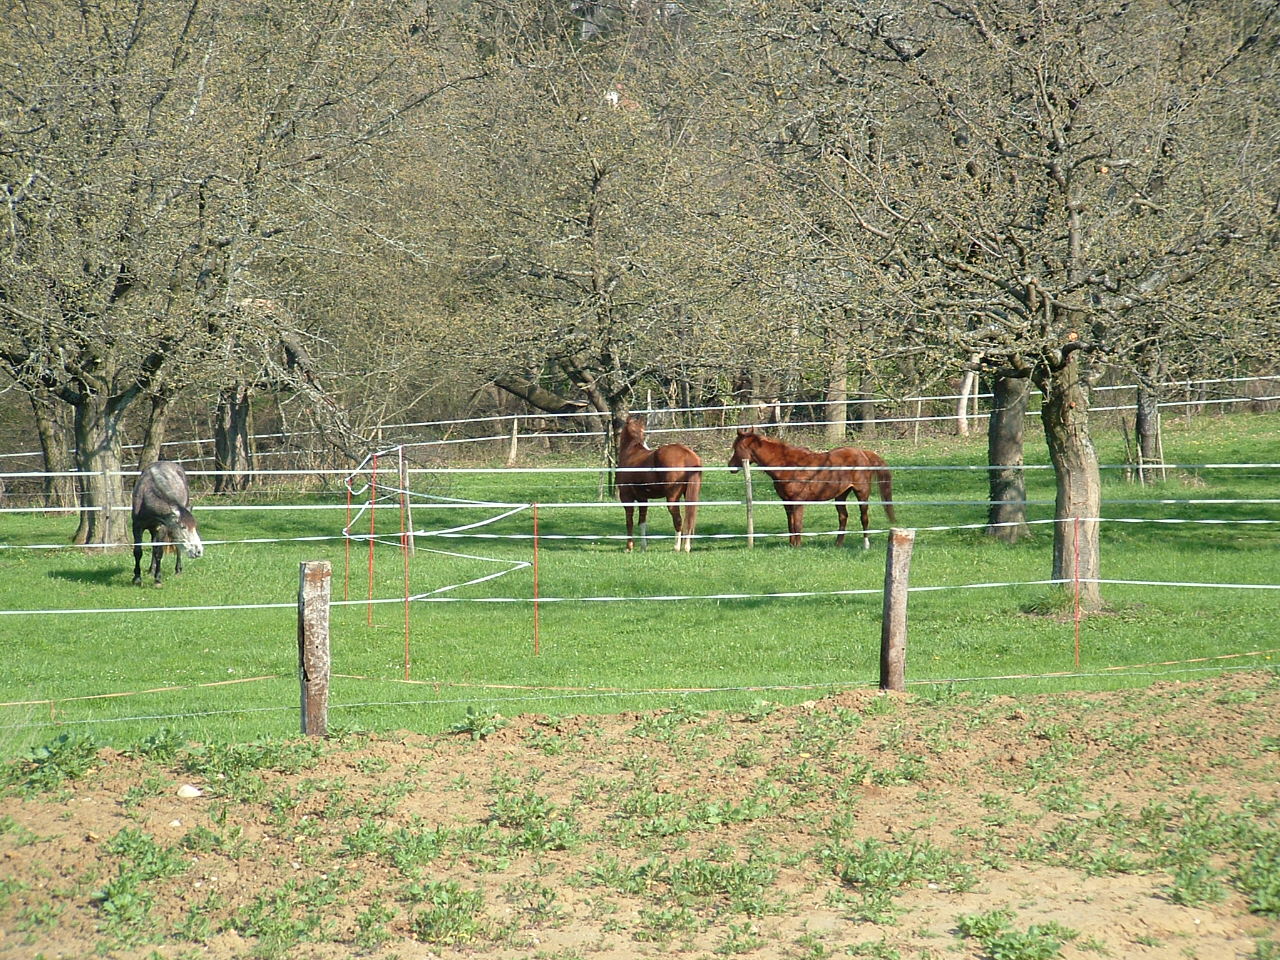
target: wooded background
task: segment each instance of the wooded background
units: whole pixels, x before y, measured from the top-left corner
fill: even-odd
[[[980,376],[996,395],[992,463],[1014,463],[1028,383],[1042,392],[1046,438],[1059,474],[1059,516],[1096,516],[1097,480],[1087,421],[1089,384],[1106,375],[1140,383],[1138,441],[1158,455],[1157,385],[1173,379],[1274,371],[1280,292],[1280,14],[1270,0],[956,0],[952,2],[494,2],[43,2],[7,0],[0,35],[0,360],[6,423],[37,431],[47,470],[82,470],[81,489],[49,489],[86,506],[77,542],[119,542],[121,443],[142,442],[141,463],[155,458],[172,409],[203,410],[223,469],[250,467],[255,419],[320,430],[340,461],[360,458],[384,421],[520,411],[599,410],[611,425],[642,397],[683,405],[804,399],[825,404],[828,441],[839,442],[875,409],[849,400],[922,394]]]

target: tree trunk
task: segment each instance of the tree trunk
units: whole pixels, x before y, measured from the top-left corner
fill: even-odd
[[[1143,483],[1154,482],[1163,471],[1163,463],[1158,388],[1152,384],[1140,383],[1138,387],[1135,420],[1135,444],[1137,448],[1139,481]]]
[[[1078,582],[1080,608],[1082,612],[1097,612],[1103,607],[1099,585],[1092,581],[1100,575],[1099,517],[1101,504],[1100,472],[1088,425],[1088,401],[1076,352],[1071,352],[1061,365],[1053,369],[1042,367],[1036,371],[1035,381],[1044,396],[1041,414],[1049,453],[1055,470],[1057,490],[1055,508],[1053,563],[1053,579],[1066,581],[1069,590]]]
[[[215,470],[219,471],[215,478],[214,491],[219,492],[247,489],[252,480],[252,455],[249,432],[250,391],[247,385],[242,383],[223,388],[220,392],[215,415]]]
[[[957,421],[957,431],[959,436],[965,437],[969,436],[969,406],[971,393],[976,392],[978,376],[977,372],[973,370],[966,370],[961,381],[959,396],[956,409]]]
[[[1025,474],[1023,470],[1025,421],[1030,387],[1029,379],[1025,377],[999,377],[995,380],[993,405],[988,425],[989,502],[987,535],[1009,543],[1017,542],[1029,534],[1026,518]]]
[[[124,534],[128,526],[128,504],[124,497],[120,472],[122,468],[119,432],[120,419],[127,404],[86,392],[74,405],[74,428],[76,443],[76,466],[82,475],[77,478],[81,505],[80,523],[72,541],[78,544],[112,546],[128,541]]]
[[[870,369],[865,369],[860,379],[859,390],[858,414],[857,418],[859,432],[866,437],[875,437],[877,432],[877,413],[874,401],[875,389]]]
[[[842,445],[846,437],[848,408],[848,354],[846,338],[837,330],[829,329],[827,346],[828,354],[828,371],[824,414],[826,422],[824,437],[829,446]]]
[[[65,407],[41,389],[28,395],[32,407],[43,458],[43,468],[46,473],[57,473],[68,474],[72,467],[72,453],[69,433],[61,416]],[[69,475],[57,476],[46,476],[43,480],[44,504],[51,507],[69,507],[76,504],[75,478]]]
[[[171,396],[164,392],[151,395],[151,408],[145,426],[145,434],[138,458],[137,465],[140,470],[153,462],[163,459],[162,449],[167,426],[167,414]]]

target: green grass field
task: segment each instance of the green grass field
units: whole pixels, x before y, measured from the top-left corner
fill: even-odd
[[[835,549],[831,505],[810,507],[804,549],[786,546],[783,510],[766,502],[758,504],[755,549],[746,549],[742,506],[702,507],[693,554],[673,556],[666,510],[651,511],[649,551],[624,554],[621,508],[554,505],[596,502],[599,481],[586,462],[556,459],[564,473],[498,472],[416,476],[414,486],[436,496],[538,504],[539,643],[534,644],[532,511],[525,510],[462,537],[421,537],[409,566],[409,591],[434,597],[410,604],[407,684],[403,554],[392,542],[375,549],[374,596],[392,602],[334,606],[331,625],[333,660],[330,725],[339,729],[446,730],[472,714],[568,714],[653,709],[684,701],[703,710],[812,699],[831,689],[877,683],[885,539]],[[344,497],[277,492],[245,494],[240,503],[197,493],[195,509],[208,550],[175,579],[170,556],[162,589],[133,587],[131,554],[19,547],[67,540],[75,522],[56,515],[4,514],[0,525],[0,611],[40,611],[0,614],[0,756],[9,756],[69,729],[109,744],[132,743],[165,727],[196,740],[288,736],[299,729],[295,602],[301,561],[330,560],[334,599],[368,597],[368,549],[341,541]],[[920,694],[939,695],[958,689],[1011,694],[1138,685],[1210,670],[1268,665],[1273,655],[1235,656],[1280,647],[1280,590],[1105,585],[1109,612],[1079,625],[1079,667],[1075,662],[1076,626],[1060,589],[1031,585],[912,593],[907,677]],[[1112,579],[1243,584],[1280,584],[1280,504],[1184,502],[1275,498],[1280,469],[1174,469],[1163,484],[1142,487],[1104,469],[1105,517],[1122,519],[1271,520],[1269,524],[1107,523],[1102,528],[1103,576]],[[893,467],[899,526],[918,528],[911,575],[913,589],[1049,579],[1051,527],[1012,548],[971,529],[927,530],[984,521],[985,473],[937,467],[984,464],[985,438],[874,441]],[[1164,453],[1171,464],[1274,463],[1280,459],[1280,415],[1240,415],[1167,421]],[[414,526],[431,531],[480,522],[501,511],[490,508],[430,508],[417,501]],[[1030,519],[1052,517],[1053,474],[1029,472]],[[741,500],[742,479],[716,469],[704,481],[704,501]],[[728,433],[688,437],[717,469],[727,459]],[[868,594],[730,599],[629,599],[851,590]],[[1123,461],[1119,438],[1102,429],[1096,437],[1104,465]],[[390,505],[378,514],[378,531],[394,541],[400,510]],[[1043,444],[1029,438],[1028,463],[1045,463]],[[330,540],[254,543],[236,541],[327,536]],[[265,609],[153,609],[277,604]],[[329,505],[338,509],[260,509],[292,504]],[[872,526],[884,529],[884,513],[873,501]],[[758,500],[773,496],[767,482],[756,483]],[[486,582],[441,590],[504,571]]]

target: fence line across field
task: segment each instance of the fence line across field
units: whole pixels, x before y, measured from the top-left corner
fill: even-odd
[[[407,596],[334,600],[329,603],[332,607],[420,603],[528,605],[532,604],[613,603],[743,601],[778,599],[805,599],[880,595],[884,590],[879,587],[855,588],[821,591],[782,591],[747,593],[644,595],[610,595],[567,597],[456,597],[438,595],[443,592],[500,576],[513,571],[503,571],[468,583],[448,585],[429,592]],[[1262,591],[1280,590],[1280,584],[1251,584],[1186,581],[1133,580],[1082,577],[914,586],[905,588],[908,593],[931,593],[962,590],[999,589],[1038,586],[1059,586],[1077,583],[1093,583],[1105,585]],[[0,616],[37,616],[228,612],[249,610],[296,609],[295,602],[271,602],[265,603],[92,608],[8,609],[0,610]]]
[[[375,435],[383,431],[459,426],[471,424],[514,422],[521,420],[593,419],[610,415],[601,411],[573,411],[569,412],[529,412],[443,420],[380,424],[370,428]],[[652,417],[690,413],[704,413],[825,406],[825,400],[805,400],[681,407],[639,408],[632,412]],[[846,405],[905,405],[915,403],[992,399],[991,393],[910,396],[906,397],[851,397],[841,402]],[[1208,398],[1159,401],[1157,409],[1187,406],[1201,406],[1275,401],[1280,397],[1268,395],[1255,397]],[[1280,375],[1262,375],[1253,377],[1211,378],[1189,381],[1168,381],[1160,386],[1180,389],[1223,383],[1267,382],[1280,380]],[[948,414],[914,417],[876,418],[878,424],[951,422],[961,418],[960,414],[953,412]],[[449,438],[419,442],[430,445],[443,445],[510,440],[513,434],[505,432],[482,437]],[[276,432],[252,435],[252,440],[286,440],[292,437],[315,436],[319,430]],[[734,429],[736,425],[703,425],[684,428],[653,428],[650,433],[718,431]],[[216,443],[213,437],[165,441],[160,447],[199,446]],[[1137,390],[1137,383],[1091,387],[1091,392]],[[564,437],[565,433],[539,432],[518,435],[519,440]],[[837,421],[820,420],[782,423],[780,427],[824,426]],[[1136,410],[1136,405],[1090,407],[1090,412],[1110,412]],[[0,459],[42,456],[40,451],[0,453]],[[974,411],[963,414],[965,420],[985,418],[989,413]],[[570,436],[603,436],[602,431],[578,431]],[[845,418],[844,425],[858,425],[863,420]],[[141,449],[142,444],[125,444],[125,450]],[[264,451],[257,455],[285,454],[289,451]]]
[[[503,467],[409,466],[406,471],[411,475],[558,474],[598,474],[608,471],[619,473],[642,471],[647,468],[610,467],[606,465],[579,467]],[[307,468],[289,469],[211,470],[193,469],[185,471],[190,476],[210,477],[242,475],[248,473],[264,476],[325,476],[342,478],[358,475],[373,475],[373,467],[356,468]],[[888,466],[891,472],[939,472],[943,471],[984,472],[995,470],[1041,471],[1054,469],[1052,464],[1021,464],[999,465],[975,464],[942,464],[928,465],[903,464]],[[0,471],[0,479],[32,479],[99,476],[137,477],[140,473],[138,469],[104,471]],[[1234,463],[1164,463],[1153,465],[1168,470],[1227,469],[1280,469],[1280,462]],[[879,468],[854,466],[794,467],[780,466],[768,468],[776,471],[811,470],[867,471]],[[732,467],[716,464],[706,464],[697,468],[673,467],[674,470],[700,469],[704,472],[733,472]],[[1097,465],[1100,470],[1131,470],[1140,465],[1132,463],[1105,463]],[[378,456],[389,456],[401,447],[395,446],[379,452]]]
[[[1186,505],[1191,506],[1257,504],[1280,504],[1280,498],[1103,498],[1103,504],[1122,505]],[[346,504],[257,505],[249,504],[209,504],[198,507],[199,513],[293,511],[306,512],[347,510]],[[467,510],[529,507],[533,502],[487,501],[438,503],[426,501],[414,501],[414,510]],[[893,506],[959,506],[988,507],[993,502],[988,499],[964,499],[924,500],[896,498],[888,502]],[[100,512],[104,507],[51,507],[37,506],[0,508],[0,514]],[[566,509],[618,509],[619,502],[594,501],[538,501],[540,507]],[[351,505],[353,510],[399,511],[399,502],[387,499]],[[687,501],[688,505],[702,507],[745,506],[744,499]],[[756,500],[767,505],[804,505],[818,507],[829,505],[834,501],[794,501],[778,499]],[[1055,499],[1021,499],[999,502],[1029,506],[1048,506],[1055,504]],[[659,499],[648,502],[655,509],[665,505],[666,500]],[[411,491],[389,490],[388,493],[422,496]],[[127,512],[131,507],[119,505],[109,508],[119,512]],[[89,549],[102,544],[83,544]],[[256,542],[254,538],[249,540],[224,542]],[[314,539],[305,537],[281,539]]]
[[[613,688],[585,689],[569,692],[556,688],[521,688],[533,691],[513,696],[493,695],[492,690],[511,690],[511,685],[463,684],[403,680],[395,678],[334,677],[357,681],[452,687],[463,686],[488,692],[483,701],[494,705],[580,701],[588,699],[616,699],[728,693],[865,690],[875,689],[875,681],[828,681],[808,683],[725,687],[692,686],[673,688]],[[1117,665],[1096,671],[1062,671],[1039,674],[1019,674],[984,677],[968,676],[906,680],[907,687],[929,687],[996,682],[1005,683],[1068,679],[1104,679],[1126,670],[1128,675],[1155,679],[1168,677],[1258,669],[1253,663],[1236,666],[1182,666],[1213,660],[1265,656],[1280,652],[1273,650],[1226,654],[1210,658],[1196,658],[1164,664]],[[285,706],[253,707],[79,719],[63,718],[0,724],[0,730],[12,731],[209,718],[298,711],[296,705]],[[403,706],[449,706],[475,703],[478,697],[448,697],[358,701],[328,704],[331,711]],[[20,703],[13,706],[51,706],[70,701],[54,699]],[[100,696],[113,699],[146,695],[150,690]],[[1181,666],[1181,669],[1151,670],[1150,666]],[[292,679],[269,677],[251,680]]]
[[[434,537],[449,539],[602,541],[626,541],[626,533],[606,534],[526,533],[491,533],[413,528],[403,531],[403,535],[423,539]],[[352,533],[290,537],[261,537],[203,541],[205,545],[261,545],[287,543],[360,542],[374,541],[397,547],[402,531],[378,534]],[[1092,518],[1092,522],[1104,523],[1190,525],[1280,525],[1280,520],[1269,518],[1127,518]],[[992,524],[987,522],[935,525],[918,525],[914,529],[933,532],[988,529],[993,526],[1016,525],[1034,526],[1070,522],[1078,518],[1047,518]],[[133,543],[106,545],[79,545],[67,543],[46,543],[24,544],[0,543],[0,550],[106,550],[131,548]],[[1280,500],[1138,500],[1124,502],[1141,504],[1145,503],[1206,505],[1249,503],[1280,503]],[[743,539],[752,535],[747,533],[692,534],[694,540],[718,540]],[[617,504],[592,502],[585,504],[560,504],[538,503],[543,508],[588,506],[617,508]],[[531,504],[473,504],[474,510],[489,507],[532,508]],[[839,530],[814,530],[806,532],[806,536],[818,537],[839,535]],[[753,534],[758,539],[790,537],[790,532],[758,533]],[[705,501],[714,505],[743,506],[745,501]],[[960,505],[988,506],[990,501],[954,501]],[[882,535],[888,532],[886,528],[869,528],[868,536]],[[659,541],[671,539],[671,535],[652,533],[648,539]],[[395,503],[374,504],[378,510],[398,509]],[[472,529],[494,522],[492,518],[467,525]],[[894,501],[895,505],[904,504],[926,504],[932,501]],[[783,505],[788,501],[763,501],[771,505]],[[344,505],[328,505],[324,509],[345,509]],[[1054,501],[1019,501],[1049,505]]]

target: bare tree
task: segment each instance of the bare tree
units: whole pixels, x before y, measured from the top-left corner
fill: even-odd
[[[797,2],[780,4],[739,31],[767,51],[755,63],[815,64],[822,90],[844,88],[845,96],[818,95],[786,73],[770,77],[777,130],[806,116],[829,157],[828,169],[815,173],[809,188],[839,201],[848,224],[847,260],[874,271],[885,294],[917,318],[912,334],[951,352],[980,355],[985,368],[1002,377],[1028,377],[1044,396],[1041,417],[1057,478],[1053,578],[1079,580],[1084,610],[1101,607],[1098,525],[1102,489],[1088,421],[1090,373],[1136,344],[1134,319],[1160,302],[1163,316],[1176,320],[1219,282],[1228,249],[1263,237],[1274,205],[1276,13],[1241,0],[1211,9],[1163,0],[1036,4],[971,0],[922,6],[889,2],[838,9]]]
[[[706,306],[715,292],[693,280],[710,274],[706,243],[696,242],[698,205],[714,206],[704,174],[705,152],[690,145],[690,124],[682,122],[658,67],[671,38],[651,17],[616,36],[607,35],[618,27],[591,20],[593,44],[582,46],[575,22],[549,28],[543,20],[513,15],[510,30],[499,49],[509,60],[481,91],[454,105],[448,119],[457,133],[451,185],[457,252],[470,259],[462,265],[467,300],[457,305],[471,331],[459,348],[492,382],[541,409],[556,411],[580,406],[599,413],[604,424],[618,423],[640,385],[664,382],[687,369],[689,354],[707,339]],[[511,10],[532,11],[536,5],[517,5]]]
[[[69,403],[75,411],[76,465],[83,474],[80,542],[111,543],[121,541],[121,430],[126,411],[144,395],[158,402],[195,382],[215,381],[214,371],[242,347],[256,353],[263,331],[241,329],[228,341],[225,330],[239,300],[281,290],[308,224],[336,216],[334,198],[346,190],[340,172],[366,159],[389,129],[428,100],[438,75],[423,88],[414,67],[425,52],[412,34],[413,18],[402,8],[363,1],[321,7],[295,0],[265,5],[209,5],[141,0],[126,6],[20,3],[11,6],[0,42],[0,84],[6,147],[0,154],[4,256],[0,257],[0,358],[18,382]]]

